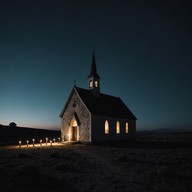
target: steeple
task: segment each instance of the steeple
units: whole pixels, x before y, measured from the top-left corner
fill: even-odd
[[[94,96],[99,96],[100,92],[100,77],[97,72],[96,62],[95,55],[95,51],[93,47],[93,51],[92,60],[90,74],[88,76],[88,87],[94,94]]]
[[[89,78],[93,76],[100,79],[100,77],[97,73],[96,61],[95,56],[95,52],[93,47],[92,63],[90,73],[88,77]]]

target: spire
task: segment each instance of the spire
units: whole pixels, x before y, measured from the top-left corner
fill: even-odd
[[[98,97],[100,96],[100,77],[97,72],[96,63],[95,54],[94,47],[93,50],[92,60],[90,73],[88,77],[88,86],[89,90],[91,90],[93,94],[93,96]]]
[[[96,61],[95,56],[95,51],[93,46],[93,48],[92,62],[90,73],[88,77],[88,78],[93,77],[99,78],[100,80],[100,77],[97,73]]]

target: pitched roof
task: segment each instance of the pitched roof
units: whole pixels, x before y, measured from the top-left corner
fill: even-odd
[[[92,90],[89,90],[77,87],[74,87],[74,91],[75,89],[79,95],[86,106],[90,112],[92,114],[100,116],[116,117],[121,118],[132,119],[136,120],[136,118],[134,115],[123,102],[120,98],[104,94],[100,93],[100,97],[94,97],[91,91]]]

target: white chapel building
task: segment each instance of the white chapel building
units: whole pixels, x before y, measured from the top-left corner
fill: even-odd
[[[62,141],[76,141],[94,143],[112,141],[122,141],[135,140],[136,136],[136,117],[119,97],[117,97],[105,94],[100,91],[100,77],[97,72],[95,53],[93,52],[91,67],[90,72],[88,76],[88,89],[81,88],[74,85],[68,98],[60,114],[61,122],[61,135]]]

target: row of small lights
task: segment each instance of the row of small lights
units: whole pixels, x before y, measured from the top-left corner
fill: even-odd
[[[52,142],[52,140],[49,141],[50,145],[51,146],[53,145],[51,144],[56,142],[56,140],[54,137]],[[35,145],[35,139],[32,139],[33,148]],[[21,148],[22,141],[19,141],[19,148]],[[29,145],[29,140],[27,140],[26,142],[27,148]],[[42,146],[42,141],[44,140],[40,139],[39,144],[40,142],[40,146]],[[46,145],[48,145],[48,138],[46,138]],[[58,138],[58,142],[60,143],[60,138]]]

